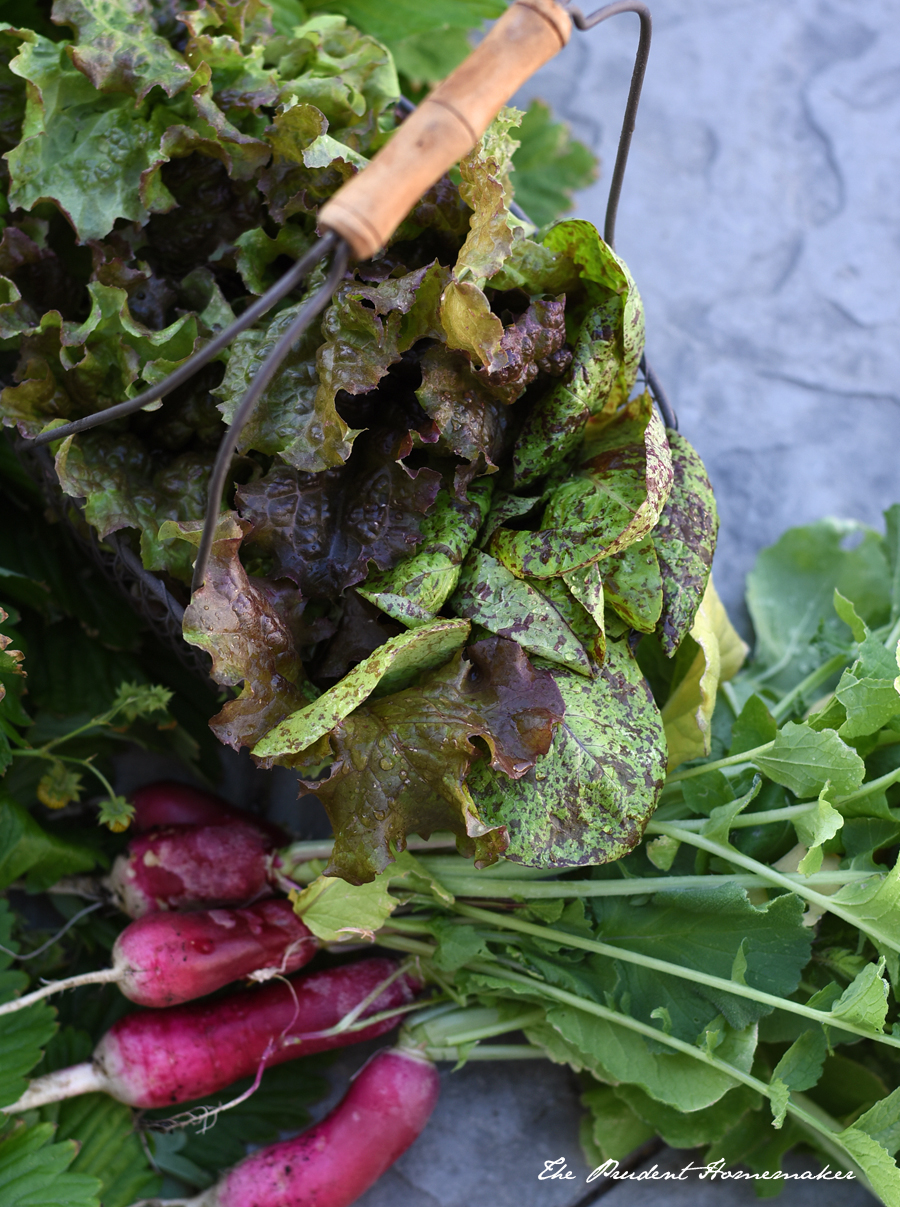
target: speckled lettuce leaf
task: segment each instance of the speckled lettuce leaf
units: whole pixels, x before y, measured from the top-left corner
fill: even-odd
[[[712,719],[719,683],[731,679],[740,668],[749,649],[732,626],[710,578],[690,632],[696,652],[687,670],[664,705],[662,713],[669,753],[667,770],[672,771],[683,762],[709,755],[712,735]]]
[[[187,451],[161,464],[134,434],[112,435],[102,429],[66,439],[56,455],[56,471],[64,493],[85,500],[84,514],[101,538],[127,527],[139,530],[142,563],[149,570],[166,571],[182,581],[191,581],[192,553],[183,543],[160,540],[159,530],[164,520],[199,520],[204,513],[213,455]]]
[[[582,642],[598,663],[602,663],[605,656],[607,621],[603,581],[600,570],[600,563],[595,562],[564,575],[559,578],[540,580],[545,591],[559,580],[564,584],[570,595],[579,604],[595,627],[596,632],[591,634],[582,621],[572,625]]]
[[[407,688],[420,674],[444,665],[467,640],[471,626],[466,620],[440,619],[424,627],[402,633],[388,641],[346,674],[336,685],[268,732],[252,751],[253,755],[267,766],[291,756],[291,766],[302,765],[297,758],[374,694],[381,696]]]
[[[603,582],[605,602],[614,609],[632,628],[645,633],[653,632],[659,620],[663,605],[663,582],[653,537],[646,537],[620,552],[603,559],[597,565]]]
[[[370,560],[386,571],[420,542],[423,517],[436,500],[441,475],[427,467],[413,471],[395,459],[388,440],[375,440],[370,432],[369,440],[360,444],[344,468],[314,474],[303,473],[286,466],[276,466],[267,475],[237,489],[237,506],[242,518],[253,524],[247,546],[273,560],[273,576],[290,578],[307,598],[337,598],[346,588],[365,579]]]
[[[504,857],[519,864],[545,867],[598,864],[618,859],[638,843],[656,803],[665,778],[666,750],[662,722],[649,689],[625,642],[609,642],[606,661],[594,680],[554,667],[551,672],[565,703],[565,717],[555,735],[551,749],[524,776],[510,783],[484,764],[477,764],[470,776],[470,790],[483,816],[494,824],[507,826],[510,841]]]
[[[358,708],[334,728],[330,738],[334,760],[329,778],[309,784],[326,806],[336,837],[330,872],[358,884],[372,879],[391,862],[391,848],[403,850],[407,834],[451,830],[466,851],[473,852],[480,863],[491,863],[506,849],[506,830],[483,822],[465,784],[472,764],[480,752],[469,739],[477,736],[487,744],[491,766],[506,777],[522,777],[548,747],[563,710],[559,691],[548,672],[534,669],[518,644],[493,637],[472,646],[415,687]]]
[[[155,33],[148,17],[149,6],[145,0],[55,0],[52,12],[54,22],[67,25],[76,31],[76,44],[68,50],[70,58],[98,90],[111,93],[124,92],[143,100],[153,87],[158,86],[170,97],[188,85],[192,74],[191,68],[164,38]]]
[[[125,93],[99,93],[70,59],[64,45],[23,30],[23,45],[9,69],[30,83],[22,140],[7,156],[10,174],[10,205],[29,209],[41,200],[50,200],[65,214],[81,240],[102,238],[110,232],[117,218],[145,222],[151,210],[168,210],[174,200],[163,188],[150,189],[149,180],[168,155],[161,148],[161,138],[170,122],[165,108],[148,101],[135,108],[134,98]]]
[[[364,584],[357,588],[358,593],[392,617],[411,629],[428,623],[444,605],[457,583],[461,565],[486,515],[493,489],[492,478],[483,478],[469,484],[466,501],[458,499],[446,489],[441,490],[421,526],[421,542],[416,552],[401,559],[391,570],[370,572]]]
[[[717,538],[718,515],[711,485],[700,457],[684,437],[669,429],[667,433],[673,466],[672,488],[652,535],[662,577],[663,605],[658,628],[660,644],[670,658],[691,628],[708,580]]]
[[[598,623],[593,614],[570,588],[562,575],[551,578],[523,580],[549,602],[578,640],[586,654],[600,665],[605,655],[605,618],[602,607],[596,610],[602,615]],[[573,581],[596,570],[597,562],[590,567],[575,571],[572,577]],[[593,584],[587,581],[584,593],[591,603],[596,603],[596,597],[592,589]],[[590,674],[596,673],[594,666],[588,663]],[[579,669],[572,663],[570,669]]]
[[[494,355],[491,366],[482,368],[479,372],[508,404],[516,401],[528,385],[537,378],[540,369],[552,376],[559,376],[567,370],[572,358],[571,351],[565,347],[565,298],[561,294],[558,298],[536,299],[529,304],[525,311],[504,327],[498,350]]]
[[[155,369],[162,368],[162,375],[192,354],[198,332],[197,317],[187,313],[163,330],[151,330],[135,320],[130,312],[128,294],[124,289],[93,282],[88,287],[92,309],[83,324],[64,320],[56,309],[47,311],[31,334],[23,341],[22,356],[16,375],[19,384],[7,387],[0,398],[0,408],[7,423],[16,422],[24,434],[36,435],[50,419],[61,417],[68,418],[93,413],[139,392],[138,380],[155,381]]]
[[[596,228],[589,222],[579,219],[567,219],[550,228],[543,236],[542,242],[549,249],[566,254],[576,265],[590,305],[596,305],[608,300],[610,291],[620,299],[620,318],[617,327],[621,365],[603,411],[609,416],[628,399],[635,382],[644,346],[644,317],[642,301],[626,264],[605,244]]]
[[[647,393],[627,404],[613,423],[605,424],[597,434],[590,431],[582,448],[580,469],[554,490],[544,511],[541,529],[535,533],[503,529],[494,532],[487,551],[519,577],[545,578],[566,573],[621,550],[646,536],[656,523],[672,484],[672,466],[664,428]]]
[[[483,466],[479,472],[491,472],[499,460],[509,422],[509,409],[497,396],[484,379],[474,371],[468,357],[441,344],[434,344],[421,358],[422,384],[416,391],[416,396],[422,408],[434,422],[439,434],[438,442],[433,446],[436,452],[455,455]]]
[[[591,675],[590,662],[578,638],[551,602],[534,587],[516,577],[499,562],[479,550],[472,550],[463,565],[457,588],[450,601],[450,607],[455,614],[467,617],[491,632],[517,642],[527,651],[585,675]]]
[[[592,413],[602,410],[618,373],[621,363],[616,330],[621,310],[618,295],[588,311],[578,335],[571,366],[563,380],[539,400],[529,414],[517,439],[513,454],[513,473],[516,486],[522,488],[538,480],[566,458],[580,443],[587,421]]]
[[[459,163],[460,195],[473,212],[468,235],[459,253],[453,274],[457,281],[470,281],[480,287],[501,268],[511,249],[516,236],[522,238],[522,223],[510,215],[508,207],[512,194],[509,179],[513,153],[520,145],[509,132],[521,123],[522,111],[504,107],[472,150]]]
[[[207,651],[212,659],[212,678],[223,687],[243,686],[237,698],[229,700],[209,724],[221,743],[234,747],[253,746],[265,733],[317,695],[306,677],[288,627],[271,600],[247,574],[239,559],[239,549],[248,525],[239,521],[233,512],[220,515],[204,586],[194,594],[184,616],[183,632],[186,642]],[[199,545],[203,522],[168,522],[161,527],[161,540],[182,539],[195,547]]]

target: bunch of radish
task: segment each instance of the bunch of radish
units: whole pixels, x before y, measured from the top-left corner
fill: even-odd
[[[153,1009],[124,1016],[100,1040],[90,1061],[34,1079],[21,1099],[4,1110],[13,1114],[98,1089],[135,1108],[159,1108],[203,1097],[283,1061],[379,1036],[390,1030],[410,1007],[423,983],[395,960],[379,957],[287,979],[314,956],[320,944],[284,899],[271,897],[270,874],[283,834],[210,796],[179,784],[163,783],[143,789],[134,795],[136,836],[113,868],[109,885],[135,918],[114,943],[112,968],[57,982],[0,1007],[2,1015],[61,989],[87,983],[115,982],[130,1000]],[[343,1102],[326,1119],[296,1139],[256,1152],[195,1201],[196,1207],[284,1207],[315,1202],[318,1207],[344,1207],[371,1185],[421,1132],[437,1098],[437,1075],[433,1066],[416,1053],[397,1050],[378,1053],[359,1074]],[[192,1002],[236,979],[248,976],[268,983],[210,1001]]]

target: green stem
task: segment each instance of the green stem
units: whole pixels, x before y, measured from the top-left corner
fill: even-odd
[[[510,1045],[476,1044],[470,1050],[461,1052],[458,1048],[450,1046],[444,1047],[426,1046],[415,1050],[434,1062],[447,1061],[458,1063],[462,1060],[467,1063],[473,1060],[499,1060],[546,1059],[546,1052],[542,1049],[528,1044]]]
[[[795,700],[821,684],[853,659],[845,653],[840,653],[835,655],[811,673],[784,696],[771,710],[773,717],[777,720],[782,719],[789,711]]]
[[[726,1076],[751,1088],[767,1099],[771,1100],[770,1088],[767,1083],[711,1055],[706,1051],[631,1017],[609,1009],[595,1002],[585,999],[536,978],[478,961],[473,961],[466,966],[468,970],[489,976],[493,979],[529,987],[531,991],[556,1000],[573,1008],[626,1028],[702,1062]],[[862,1184],[869,1188],[869,1183],[851,1155],[843,1147],[837,1137],[838,1126],[834,1121],[816,1117],[790,1098],[786,1111],[813,1132],[821,1146],[843,1165],[852,1168]]]
[[[835,806],[838,807],[852,803],[878,792],[900,781],[900,768],[896,768],[877,779],[867,782],[854,792],[835,801]]]
[[[380,946],[429,958],[433,956],[437,950],[436,945],[423,943],[403,935],[394,935],[378,932],[375,936],[375,943]]]
[[[745,998],[810,1019],[818,1023],[850,1031],[854,1034],[900,1048],[900,1039],[836,1019],[829,1013],[779,997],[737,982],[648,956],[623,948],[584,938],[580,936],[475,907],[456,904],[453,908],[463,916],[486,922],[504,929],[555,942],[649,969]]]
[[[729,824],[729,829],[745,828],[788,820],[810,813],[816,808],[816,803],[810,803],[784,807],[780,809],[741,814],[732,819]],[[675,824],[688,830],[697,831],[707,824],[708,818],[691,818],[689,819],[679,819]]]
[[[754,757],[771,749],[774,744],[774,740],[742,753],[733,755],[670,775],[667,780],[667,786],[676,783],[705,774],[710,771],[752,763]]]
[[[781,888],[790,890],[823,910],[841,918],[865,933],[876,943],[887,947],[900,953],[900,944],[874,928],[869,920],[864,923],[851,911],[845,909],[829,897],[811,890],[802,882],[793,880],[769,867],[745,856],[733,848],[715,842],[680,826],[651,821],[646,828],[647,834],[662,834],[690,844],[755,873]]]
[[[486,899],[544,900],[548,899],[643,895],[657,892],[717,888],[726,885],[735,885],[745,888],[768,887],[771,882],[760,875],[703,875],[635,877],[627,879],[587,881],[577,880],[560,880],[547,882],[513,881],[486,883],[477,874],[469,876],[446,876],[441,884],[456,896]],[[808,876],[792,873],[786,875],[792,884],[827,885],[855,883],[872,878],[872,871],[819,872]],[[396,928],[401,919],[394,918],[385,926],[386,931]]]

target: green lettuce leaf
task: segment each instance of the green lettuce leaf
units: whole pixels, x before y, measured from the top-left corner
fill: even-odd
[[[428,623],[444,605],[456,586],[461,565],[485,518],[492,495],[493,484],[490,478],[477,480],[469,485],[466,501],[460,501],[443,487],[421,525],[421,542],[416,552],[401,559],[390,571],[370,571],[358,593],[393,618],[412,628]]]
[[[582,449],[580,470],[553,491],[545,509],[540,531],[532,533],[505,529],[495,530],[487,550],[517,576],[541,578],[567,573],[621,550],[646,536],[656,524],[672,483],[672,467],[665,432],[648,393],[628,404],[614,422],[591,434]]]
[[[482,816],[492,824],[506,826],[510,836],[505,858],[529,866],[553,867],[605,863],[623,856],[640,841],[642,831],[657,801],[664,779],[666,754],[660,718],[649,689],[624,642],[608,642],[606,660],[595,681],[555,668],[550,672],[565,702],[565,716],[548,751],[525,775],[510,783],[482,764],[474,767],[469,786]]]

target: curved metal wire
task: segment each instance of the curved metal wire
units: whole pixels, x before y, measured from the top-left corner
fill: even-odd
[[[562,4],[579,30],[586,31],[614,16],[627,12],[636,13],[640,19],[640,35],[610,187],[604,225],[604,240],[611,248],[615,248],[615,227],[620,196],[648,59],[652,34],[652,21],[649,7],[641,0],[618,0],[605,6],[586,17],[579,8],[567,3]]]
[[[131,414],[166,395],[182,384],[213,359],[239,334],[251,326],[304,279],[321,259],[336,245],[338,237],[331,231],[320,239],[265,293],[244,311],[242,315],[163,380],[134,398],[38,435],[31,443],[36,447],[53,442]]]
[[[678,421],[676,412],[669,399],[657,376],[649,364],[644,353],[641,359],[640,368],[644,375],[648,389],[656,402],[666,427],[678,432]]]
[[[202,535],[194,568],[191,590],[193,594],[204,585],[207,565],[215,534],[222,497],[231,463],[240,435],[260,397],[297,340],[317,315],[324,309],[346,272],[352,249],[343,238],[331,233],[322,240],[335,248],[334,257],[326,280],[307,301],[297,316],[278,341],[256,374],[236,410],[230,426],[220,444],[210,480],[207,507]]]

